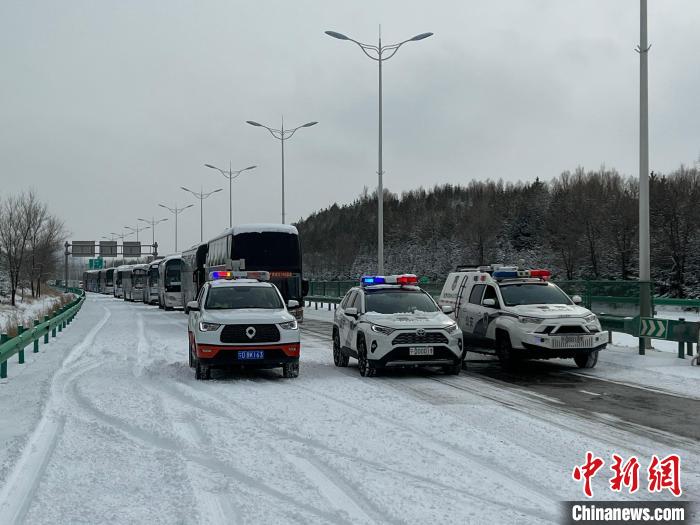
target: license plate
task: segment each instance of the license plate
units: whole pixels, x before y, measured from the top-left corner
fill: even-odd
[[[430,356],[434,355],[434,347],[409,347],[409,356]]]
[[[567,346],[572,346],[576,347],[584,344],[585,340],[584,336],[565,336],[564,339],[564,344]]]
[[[264,359],[264,351],[256,350],[250,351],[238,351],[238,360],[253,360]]]

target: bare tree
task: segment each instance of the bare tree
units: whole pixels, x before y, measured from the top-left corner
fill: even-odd
[[[0,245],[2,249],[2,255],[10,281],[11,305],[16,305],[16,296],[23,270],[23,265],[32,228],[31,218],[35,216],[38,203],[35,193],[31,191],[17,196],[8,196],[0,205]]]

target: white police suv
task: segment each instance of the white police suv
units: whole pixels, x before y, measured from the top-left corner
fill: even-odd
[[[573,358],[579,368],[591,368],[596,365],[599,351],[607,345],[607,333],[603,331],[595,313],[578,305],[582,299],[577,296],[570,297],[554,284],[548,281],[551,274],[548,270],[537,269],[529,270],[493,265],[465,269],[449,274],[438,302],[441,306],[454,308],[453,315],[464,335],[465,350],[480,353],[495,354],[504,366],[509,366],[521,358],[532,359]]]
[[[456,323],[444,313],[453,311],[451,307],[440,308],[429,294],[419,288],[416,275],[405,274],[390,276],[364,276],[361,280],[361,286],[351,288],[341,302],[335,313],[333,327],[333,354],[335,366],[346,367],[350,357],[357,359],[361,376],[374,376],[377,370],[386,367],[440,366],[448,374],[459,374],[462,361],[462,334]]]
[[[282,367],[284,378],[298,377],[299,372],[300,337],[296,318],[286,309],[298,307],[297,301],[291,299],[286,306],[278,289],[269,282],[269,272],[242,272],[220,271],[211,273],[212,280],[205,283],[200,291],[197,300],[189,302],[185,307],[188,313],[189,359],[190,366],[196,368],[196,379],[210,379],[211,368],[271,368]]]

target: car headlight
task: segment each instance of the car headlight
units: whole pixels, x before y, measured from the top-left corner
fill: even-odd
[[[396,331],[392,328],[386,327],[378,325],[372,324],[370,329],[374,332],[380,333],[385,335],[389,335],[394,331]]]
[[[457,329],[457,325],[456,323],[452,323],[444,327],[444,330],[449,333],[451,334],[455,332]]]
[[[523,316],[519,316],[518,318],[520,323],[527,324],[539,324],[543,322],[545,320],[542,318]]]
[[[587,323],[591,323],[597,321],[597,317],[595,314],[591,314],[589,315],[584,317],[585,322]]]
[[[219,329],[221,325],[216,323],[201,322],[200,321],[199,326],[200,331],[206,332],[211,331],[215,331]]]
[[[298,328],[298,324],[296,319],[293,320],[288,322],[281,323],[279,324],[280,328],[287,330],[297,330]]]

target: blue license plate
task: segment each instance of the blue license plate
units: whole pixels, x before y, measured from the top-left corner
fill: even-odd
[[[250,351],[238,351],[238,360],[255,360],[264,359],[264,351],[256,350]]]

